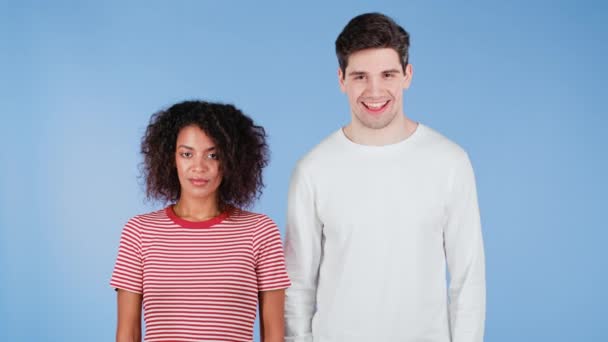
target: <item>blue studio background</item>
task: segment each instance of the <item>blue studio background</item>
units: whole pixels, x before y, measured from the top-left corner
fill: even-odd
[[[234,103],[268,129],[273,159],[265,174],[267,187],[255,210],[267,213],[284,228],[288,180],[295,161],[320,140],[349,120],[349,106],[337,83],[334,39],[350,18],[365,11],[380,11],[396,18],[412,35],[411,60],[415,71],[412,87],[405,95],[406,114],[438,130],[468,150],[476,171],[486,247],[488,295],[486,341],[608,341],[606,306],[608,226],[606,222],[608,183],[607,119],[605,101],[608,6],[602,1],[410,1],[289,3],[283,2],[143,1],[67,2],[2,1],[0,5],[0,330],[0,341],[112,341],[115,329],[115,293],[108,285],[123,224],[129,217],[160,207],[143,200],[143,187],[138,177],[139,143],[151,113],[180,100],[198,98]]]

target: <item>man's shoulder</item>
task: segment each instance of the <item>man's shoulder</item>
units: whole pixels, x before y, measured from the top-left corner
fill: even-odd
[[[460,145],[433,128],[420,124],[419,128],[423,130],[423,138],[421,142],[420,147],[424,149],[424,153],[435,158],[442,159],[448,162],[453,162],[468,158],[466,150]]]
[[[340,143],[341,137],[341,129],[338,129],[327,136],[300,158],[296,165],[296,169],[306,169],[315,168],[320,165],[324,165],[335,160],[337,155],[341,153]]]

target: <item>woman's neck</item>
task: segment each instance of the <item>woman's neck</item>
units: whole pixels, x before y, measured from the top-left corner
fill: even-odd
[[[221,211],[216,199],[215,198],[207,200],[196,199],[192,199],[182,196],[173,207],[173,210],[176,215],[186,220],[195,222],[208,220],[219,215]]]

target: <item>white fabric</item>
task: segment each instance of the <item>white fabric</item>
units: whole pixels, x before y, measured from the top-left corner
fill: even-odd
[[[420,124],[415,132],[403,142],[385,146],[366,146],[353,143],[339,130],[328,137],[299,161],[293,173],[289,192],[286,245],[287,270],[293,285],[286,292],[286,341],[301,342],[425,342],[477,342],[483,340],[485,313],[485,272],[482,236],[473,170],[465,151],[429,127]],[[451,279],[448,289],[446,285],[446,265]]]

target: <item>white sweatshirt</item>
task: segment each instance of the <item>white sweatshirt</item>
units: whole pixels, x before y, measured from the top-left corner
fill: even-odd
[[[286,341],[301,342],[477,342],[483,340],[485,313],[485,277],[484,254],[474,175],[468,156],[461,148],[430,128],[419,123],[417,130],[405,141],[385,146],[368,146],[352,143],[340,129],[328,137],[299,161],[293,173],[289,192],[286,245],[287,270],[293,285],[286,292]],[[446,284],[446,265],[450,277],[449,290]]]

